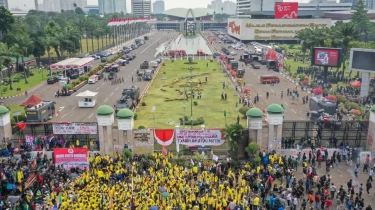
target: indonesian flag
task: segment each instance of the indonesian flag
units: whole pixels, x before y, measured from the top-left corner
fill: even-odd
[[[126,24],[130,24],[130,18],[127,18],[126,20]]]
[[[162,148],[162,154],[165,156],[167,156],[168,152],[166,147],[164,145]]]
[[[131,24],[135,23],[135,19],[133,17],[130,22]]]
[[[116,22],[116,26],[122,25],[121,24],[121,20],[119,19],[118,18]]]
[[[4,172],[2,170],[1,175],[1,180],[6,180],[6,176]]]
[[[57,111],[56,116],[57,118],[60,114],[60,111]]]
[[[110,19],[107,25],[108,26],[113,26],[114,22],[114,19]]]

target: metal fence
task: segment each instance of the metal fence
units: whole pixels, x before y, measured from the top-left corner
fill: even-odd
[[[348,146],[355,147],[365,147],[367,142],[368,125],[368,121],[331,121],[327,122],[309,121],[283,121],[282,136],[284,138],[292,138],[298,143],[302,138],[307,139],[311,138],[312,141],[315,141],[315,145],[317,146],[334,147],[332,140],[335,137],[338,141],[337,145],[343,144]],[[321,128],[319,132],[317,131]]]

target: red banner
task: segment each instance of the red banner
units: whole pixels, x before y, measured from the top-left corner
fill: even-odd
[[[276,2],[274,12],[275,10],[275,19],[294,19],[298,18],[298,2]]]
[[[56,167],[63,165],[64,168],[68,170],[71,168],[79,167],[81,169],[87,169],[89,168],[88,155],[88,149],[86,148],[54,148],[54,152],[55,166]]]

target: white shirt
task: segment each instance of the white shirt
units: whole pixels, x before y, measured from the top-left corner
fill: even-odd
[[[291,201],[290,200],[292,199],[291,194],[290,192],[287,196],[287,200]]]
[[[293,203],[293,205],[297,205],[298,203],[298,202],[297,198],[294,198]]]

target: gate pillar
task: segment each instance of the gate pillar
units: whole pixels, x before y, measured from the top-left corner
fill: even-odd
[[[114,154],[113,149],[112,126],[112,125],[114,121],[114,111],[112,107],[107,105],[101,105],[97,110],[97,120],[98,124],[99,136],[100,154],[103,155],[108,155],[113,156]]]
[[[253,140],[251,141],[254,142],[259,145],[263,145],[262,138],[262,129],[263,121],[262,123],[263,117],[263,112],[258,108],[252,108],[248,110],[246,114],[247,118],[247,126],[249,130],[249,140]]]
[[[373,107],[372,105],[370,112],[369,125],[368,130],[366,150],[370,151],[372,153],[372,157],[374,157],[375,153],[375,145],[374,141],[375,133],[375,104]]]
[[[282,126],[284,113],[284,108],[278,104],[271,104],[267,109],[267,119],[269,126],[268,150],[269,151],[276,150],[276,151],[281,149],[282,130]]]
[[[11,120],[10,115],[10,111],[4,106],[0,105],[0,140],[4,139],[7,140],[11,138],[12,136]]]
[[[129,149],[132,149],[133,147],[132,130],[134,126],[134,114],[131,110],[127,108],[123,108],[118,111],[116,115],[118,126],[119,137],[118,141],[114,146],[115,151],[120,153],[121,154],[125,144],[127,144]]]

